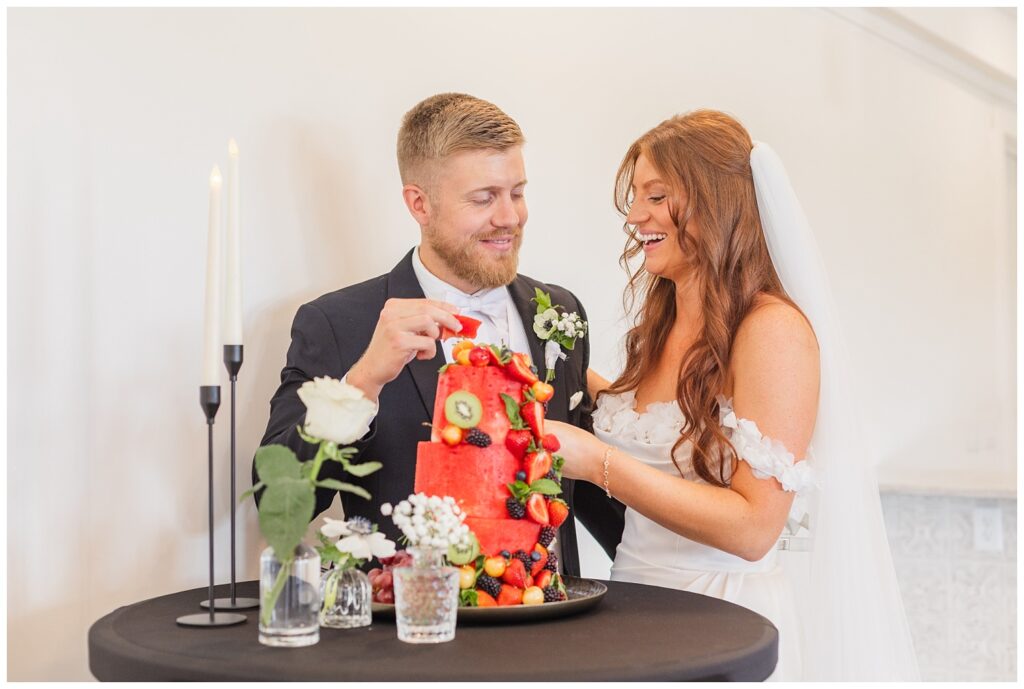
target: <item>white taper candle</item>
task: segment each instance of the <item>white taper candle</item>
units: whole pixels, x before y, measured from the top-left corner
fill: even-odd
[[[235,139],[230,139],[228,146],[227,193],[226,258],[224,344],[229,345],[243,345],[241,287],[239,246],[240,242],[239,160],[239,152]]]
[[[220,384],[220,373],[222,369],[221,320],[221,307],[223,270],[221,228],[221,193],[222,179],[219,169],[215,164],[210,176],[209,218],[206,285],[202,371],[202,386],[215,386]]]

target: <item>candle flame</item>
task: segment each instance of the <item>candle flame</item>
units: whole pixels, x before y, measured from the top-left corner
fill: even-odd
[[[238,158],[239,152],[237,144],[234,138],[230,138],[228,145],[228,153],[231,158]]]
[[[210,177],[210,183],[211,187],[217,187],[221,186],[222,181],[222,177],[218,166],[214,164]]]

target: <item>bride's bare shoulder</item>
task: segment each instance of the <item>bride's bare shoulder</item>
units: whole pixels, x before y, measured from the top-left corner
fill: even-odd
[[[775,373],[772,377],[813,373],[816,380],[819,357],[817,341],[811,326],[800,310],[781,298],[761,293],[756,299],[754,306],[741,322],[735,337],[732,358],[732,368],[736,374],[753,367],[767,373]]]

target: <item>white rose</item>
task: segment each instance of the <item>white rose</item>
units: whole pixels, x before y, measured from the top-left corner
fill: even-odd
[[[369,430],[369,425],[377,412],[377,405],[365,398],[361,390],[338,380],[326,377],[317,377],[312,381],[308,381],[299,388],[298,395],[307,409],[305,423],[305,431],[310,435],[323,440],[332,441],[340,445],[348,445],[365,435]]]

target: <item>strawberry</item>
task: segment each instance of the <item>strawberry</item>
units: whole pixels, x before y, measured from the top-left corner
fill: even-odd
[[[476,591],[477,595],[477,607],[494,607],[498,605],[498,602],[489,594],[485,591],[479,589]],[[550,571],[546,573],[550,575]]]
[[[544,438],[544,410],[542,404],[536,401],[528,401],[521,406],[520,413],[525,422],[529,425],[537,439]]]
[[[513,456],[518,460],[522,460],[533,438],[531,431],[523,429],[521,430],[509,430],[506,436],[506,446]]]
[[[527,500],[526,507],[527,514],[532,521],[544,525],[549,524],[550,520],[548,507],[543,495],[533,492]]]
[[[533,586],[534,586],[534,579],[532,575],[528,574],[526,577],[525,581],[526,589],[528,589]]]
[[[550,585],[553,575],[551,571],[544,569],[537,575],[535,575],[534,581],[534,585],[542,589],[546,588]]]
[[[548,561],[548,550],[543,546],[538,543],[535,547],[534,550],[540,554],[540,559],[532,561],[533,563],[530,570],[530,574],[537,579],[539,572],[544,571]]]
[[[554,453],[560,449],[560,443],[554,434],[546,434],[543,438],[541,443],[544,449],[548,450],[549,452]]]
[[[506,372],[516,379],[528,385],[532,385],[539,380],[537,374],[533,372],[528,361],[522,353],[515,353],[506,367]]]
[[[469,353],[469,357],[470,363],[474,366],[481,367],[489,365],[491,362],[491,355],[488,349],[483,347],[474,347]]]
[[[526,577],[527,575],[523,563],[517,559],[512,559],[500,579],[507,584],[520,589],[525,588]]]
[[[527,474],[526,483],[531,484],[536,480],[545,476],[552,469],[552,457],[549,452],[542,450],[527,455],[525,459],[525,467]]]
[[[569,509],[567,505],[564,501],[557,499],[552,499],[547,506],[547,510],[550,516],[550,522],[551,526],[558,527],[565,521],[569,513]]]
[[[459,321],[462,326],[462,330],[458,334],[459,336],[470,339],[476,337],[477,330],[482,321],[466,316],[456,315],[453,317]],[[456,333],[447,327],[442,326],[439,338],[442,341],[456,336]]]
[[[523,593],[524,589],[507,584],[502,584],[500,593],[496,602],[498,606],[505,606],[518,605],[522,603]]]

